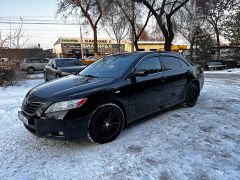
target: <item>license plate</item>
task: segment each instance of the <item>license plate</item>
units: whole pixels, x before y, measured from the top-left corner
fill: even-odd
[[[18,114],[19,119],[26,125],[28,125],[28,119],[22,114],[23,113],[19,111]]]

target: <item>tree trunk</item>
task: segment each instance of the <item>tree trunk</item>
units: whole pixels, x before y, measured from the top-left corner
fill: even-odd
[[[171,20],[171,16],[167,15],[166,14],[167,28],[165,24],[165,23],[160,26],[160,27],[165,39],[165,43],[164,47],[165,51],[171,51],[172,42],[174,38],[174,34]]]
[[[215,30],[217,41],[217,48],[218,46],[217,51],[217,60],[220,60],[220,37],[218,28],[216,26]]]
[[[139,51],[138,42],[138,40],[136,40],[136,37],[134,41],[135,51]]]
[[[193,58],[193,50],[194,42],[192,42],[194,41],[190,42],[190,59],[192,62]]]
[[[94,41],[94,57],[97,58],[98,58],[98,48],[97,43],[98,45],[97,40],[97,27],[95,26],[91,29],[93,29]]]
[[[120,40],[117,40],[118,48],[118,53],[122,52],[121,51],[121,46],[120,48],[121,42]]]

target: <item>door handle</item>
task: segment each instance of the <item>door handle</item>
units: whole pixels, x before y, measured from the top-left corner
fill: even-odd
[[[160,80],[162,82],[164,82],[168,79],[165,77],[161,77]]]

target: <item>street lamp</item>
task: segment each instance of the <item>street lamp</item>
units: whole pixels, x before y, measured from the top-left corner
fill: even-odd
[[[81,52],[82,60],[84,55],[83,52],[83,43],[82,32],[81,23],[80,26],[80,42],[81,48]]]

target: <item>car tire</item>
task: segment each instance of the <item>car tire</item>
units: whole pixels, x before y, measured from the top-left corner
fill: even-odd
[[[195,105],[197,102],[200,92],[200,90],[196,83],[191,83],[188,87],[186,93],[186,95],[185,102],[188,107],[192,107],[195,106]]]
[[[44,79],[46,83],[48,81],[46,72],[44,72]]]
[[[34,67],[28,67],[27,70],[28,75],[29,74],[33,74],[35,71]]]
[[[115,104],[109,103],[97,107],[90,117],[90,119],[88,125],[88,136],[90,140],[96,143],[105,144],[103,143],[108,143],[114,140],[118,137],[122,130],[124,126],[124,120],[125,122],[124,114],[121,108]]]
[[[59,79],[60,77],[60,75],[58,74],[56,74],[55,79]]]

